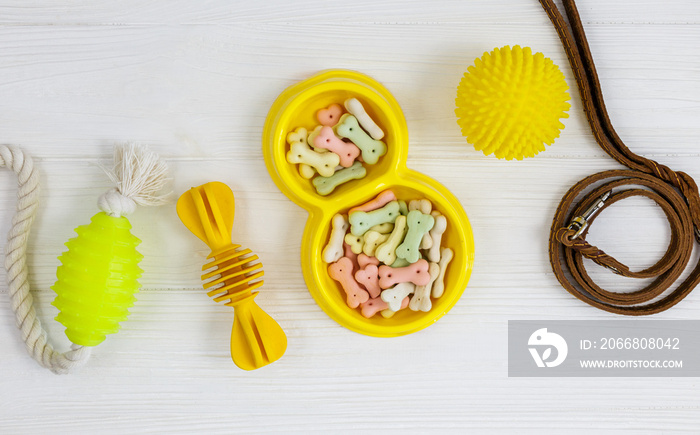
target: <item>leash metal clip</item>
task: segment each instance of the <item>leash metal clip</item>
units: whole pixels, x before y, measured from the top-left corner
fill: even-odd
[[[572,240],[578,238],[588,226],[589,224],[588,220],[592,217],[605,205],[605,201],[611,196],[613,190],[610,190],[601,195],[583,214],[572,219],[571,223],[569,224],[568,229],[577,231],[571,238]]]

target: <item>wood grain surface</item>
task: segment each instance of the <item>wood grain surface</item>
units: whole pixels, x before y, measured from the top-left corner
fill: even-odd
[[[281,323],[289,338],[288,352],[279,362],[257,372],[242,372],[231,363],[228,345],[233,312],[212,302],[200,288],[199,271],[208,250],[180,224],[172,204],[156,209],[138,209],[131,220],[145,256],[141,291],[128,323],[96,349],[90,362],[79,373],[58,377],[39,367],[25,352],[7,300],[4,269],[0,276],[0,433],[309,433],[313,432],[452,433],[649,433],[700,430],[700,386],[695,378],[508,379],[507,374],[507,321],[517,319],[618,319],[580,303],[561,288],[548,265],[547,238],[553,211],[568,187],[590,173],[620,167],[598,148],[586,123],[570,69],[556,33],[536,0],[351,1],[275,0],[258,2],[165,0],[0,0],[0,143],[22,146],[37,159],[43,182],[42,202],[30,241],[30,277],[40,316],[56,347],[67,349],[69,343],[51,305],[57,258],[74,229],[96,213],[96,198],[111,185],[97,164],[109,162],[113,144],[131,140],[147,143],[169,161],[175,193],[214,179],[228,183],[236,194],[235,240],[260,254],[267,281],[257,301]],[[394,94],[404,111],[410,132],[408,166],[436,178],[457,196],[471,220],[476,248],[474,272],[463,297],[451,312],[430,328],[403,338],[379,339],[352,333],[332,321],[312,300],[301,274],[299,254],[306,213],[275,188],[261,157],[261,132],[269,106],[284,88],[328,67],[355,69],[378,79]],[[636,152],[700,178],[700,1],[586,1],[579,4],[610,112],[620,137]],[[545,153],[522,162],[504,162],[477,152],[461,137],[454,115],[455,89],[465,69],[484,52],[508,44],[528,45],[558,63],[571,86],[572,107],[561,137]],[[637,198],[616,205],[599,218],[590,239],[634,268],[652,264],[665,250],[670,231],[659,207]],[[0,171],[0,233],[9,229],[17,191],[12,173]],[[700,292],[696,292],[657,319],[697,319],[700,315]],[[596,269],[592,274],[603,283],[631,289],[636,286]]]

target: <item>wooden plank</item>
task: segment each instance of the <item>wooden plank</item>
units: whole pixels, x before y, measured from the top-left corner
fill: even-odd
[[[453,112],[455,89],[464,71],[474,58],[493,47],[517,42],[530,45],[552,57],[569,79],[573,106],[562,138],[551,150],[556,156],[601,155],[589,132],[565,57],[552,28],[542,26],[438,25],[307,24],[269,23],[229,26],[21,27],[0,27],[0,41],[6,61],[0,67],[0,87],[5,97],[0,102],[0,115],[4,121],[3,141],[26,145],[37,157],[105,159],[113,142],[133,140],[150,143],[163,155],[184,158],[257,156],[264,119],[273,100],[284,88],[329,66],[360,70],[380,80],[395,94],[407,117],[413,151],[423,155],[471,149],[461,137]],[[647,155],[698,154],[694,138],[700,135],[700,126],[691,120],[700,117],[699,46],[683,42],[700,38],[700,26],[617,26],[593,25],[588,28],[612,119],[620,134],[636,152]],[[365,38],[374,38],[371,45],[357,43]]]
[[[283,22],[300,21],[392,23],[461,22],[517,25],[524,23],[546,24],[547,18],[536,0],[514,0],[498,3],[486,0],[472,0],[468,2],[453,0],[436,0],[429,3],[419,0],[400,1],[396,0],[373,1],[361,0],[350,2],[329,2],[321,0],[302,0],[289,3],[283,0],[272,0],[264,2],[227,2],[210,0],[194,3],[184,0],[161,0],[144,2],[133,0],[119,2],[79,0],[61,3],[44,0],[35,0],[30,3],[19,0],[10,0],[0,6],[0,24],[29,26],[61,24],[78,25],[111,25],[138,24],[151,26],[158,24],[212,24],[278,21]],[[662,2],[652,0],[611,2],[603,0],[589,0],[578,5],[585,23],[628,24],[670,23],[685,24],[697,24],[700,8],[696,2],[678,0]]]

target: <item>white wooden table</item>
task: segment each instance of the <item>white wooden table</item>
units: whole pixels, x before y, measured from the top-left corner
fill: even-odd
[[[40,367],[25,353],[5,294],[0,296],[0,433],[269,432],[298,433],[364,430],[381,432],[486,431],[553,433],[696,431],[700,430],[700,386],[695,378],[508,379],[506,327],[509,319],[615,319],[574,299],[559,286],[546,259],[549,224],[559,199],[574,182],[595,171],[620,167],[598,148],[586,123],[570,69],[556,33],[537,0],[387,1],[272,0],[268,2],[160,0],[95,1],[5,0],[0,2],[0,143],[20,145],[34,155],[42,171],[43,200],[30,242],[31,278],[40,316],[57,347],[65,350],[69,343],[55,317],[52,286],[63,245],[96,211],[96,198],[111,185],[95,163],[108,163],[113,144],[131,140],[147,143],[171,164],[175,192],[215,179],[228,183],[235,191],[237,204],[234,239],[258,252],[265,266],[266,284],[258,300],[280,323],[290,338],[287,353],[279,362],[256,372],[241,372],[230,361],[228,344],[232,317],[231,309],[213,303],[200,288],[199,271],[207,249],[181,226],[172,204],[158,209],[140,209],[132,218],[133,232],[143,240],[143,287],[128,323],[96,349],[88,365],[75,375],[57,376]],[[286,87],[328,67],[363,71],[386,85],[403,107],[410,132],[409,166],[445,184],[462,202],[474,230],[477,255],[471,280],[459,304],[436,325],[413,335],[392,339],[369,338],[343,329],[320,310],[307,291],[300,270],[300,241],[307,214],[276,189],[263,164],[260,140],[264,119],[273,100]],[[625,141],[636,152],[700,178],[700,1],[580,1],[579,5],[614,124]],[[463,72],[481,53],[506,44],[527,45],[551,58],[562,68],[571,88],[573,106],[561,138],[542,155],[519,163],[485,157],[463,141],[453,113],[455,90]],[[649,201],[630,199],[604,213],[590,239],[634,267],[649,265],[665,250],[670,231],[661,211]],[[16,193],[13,175],[0,171],[0,232],[8,231]],[[661,319],[699,319],[700,295],[698,290],[673,309],[654,317]],[[625,288],[634,288],[605,272],[595,272],[596,279]]]

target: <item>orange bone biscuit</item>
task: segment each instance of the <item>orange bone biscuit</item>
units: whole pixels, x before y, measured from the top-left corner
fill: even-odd
[[[373,317],[376,313],[384,310],[388,309],[388,304],[378,297],[370,299],[366,302],[361,304],[361,313],[364,317],[369,318]]]
[[[430,282],[429,264],[426,260],[421,259],[414,263],[408,266],[397,268],[393,268],[389,266],[383,265],[379,267],[379,284],[382,289],[387,289],[399,283],[410,282],[419,286],[426,285]]]
[[[317,112],[316,116],[319,122],[324,126],[328,126],[332,127],[337,124],[344,111],[342,107],[338,104],[332,104],[325,109],[321,109]]]
[[[360,149],[355,145],[353,143],[345,142],[336,136],[332,128],[328,126],[324,126],[319,133],[314,139],[314,147],[326,149],[340,156],[340,165],[347,168],[351,166],[355,160],[360,154]]]
[[[357,271],[354,276],[357,282],[364,286],[367,290],[372,298],[376,298],[380,295],[381,291],[378,280],[378,266],[370,264],[363,269]]]
[[[358,256],[352,252],[351,247],[346,243],[343,244],[344,250],[344,256],[350,259],[353,265],[353,273],[358,270],[360,269],[357,258]]]
[[[364,269],[367,265],[372,264],[378,266],[379,266],[380,262],[379,261],[376,257],[371,257],[363,253],[362,253],[357,256],[357,258],[358,264],[361,269]]]
[[[385,190],[378,195],[373,199],[359,206],[354,207],[350,209],[348,213],[352,213],[356,211],[362,211],[367,212],[375,210],[381,208],[385,205],[392,201],[396,200],[396,197],[393,191],[389,190]]]
[[[328,272],[331,278],[339,282],[347,296],[347,303],[350,308],[357,308],[360,304],[369,300],[369,293],[365,290],[361,288],[354,278],[352,273],[353,269],[352,261],[346,257],[342,257],[342,258],[328,267]]]

